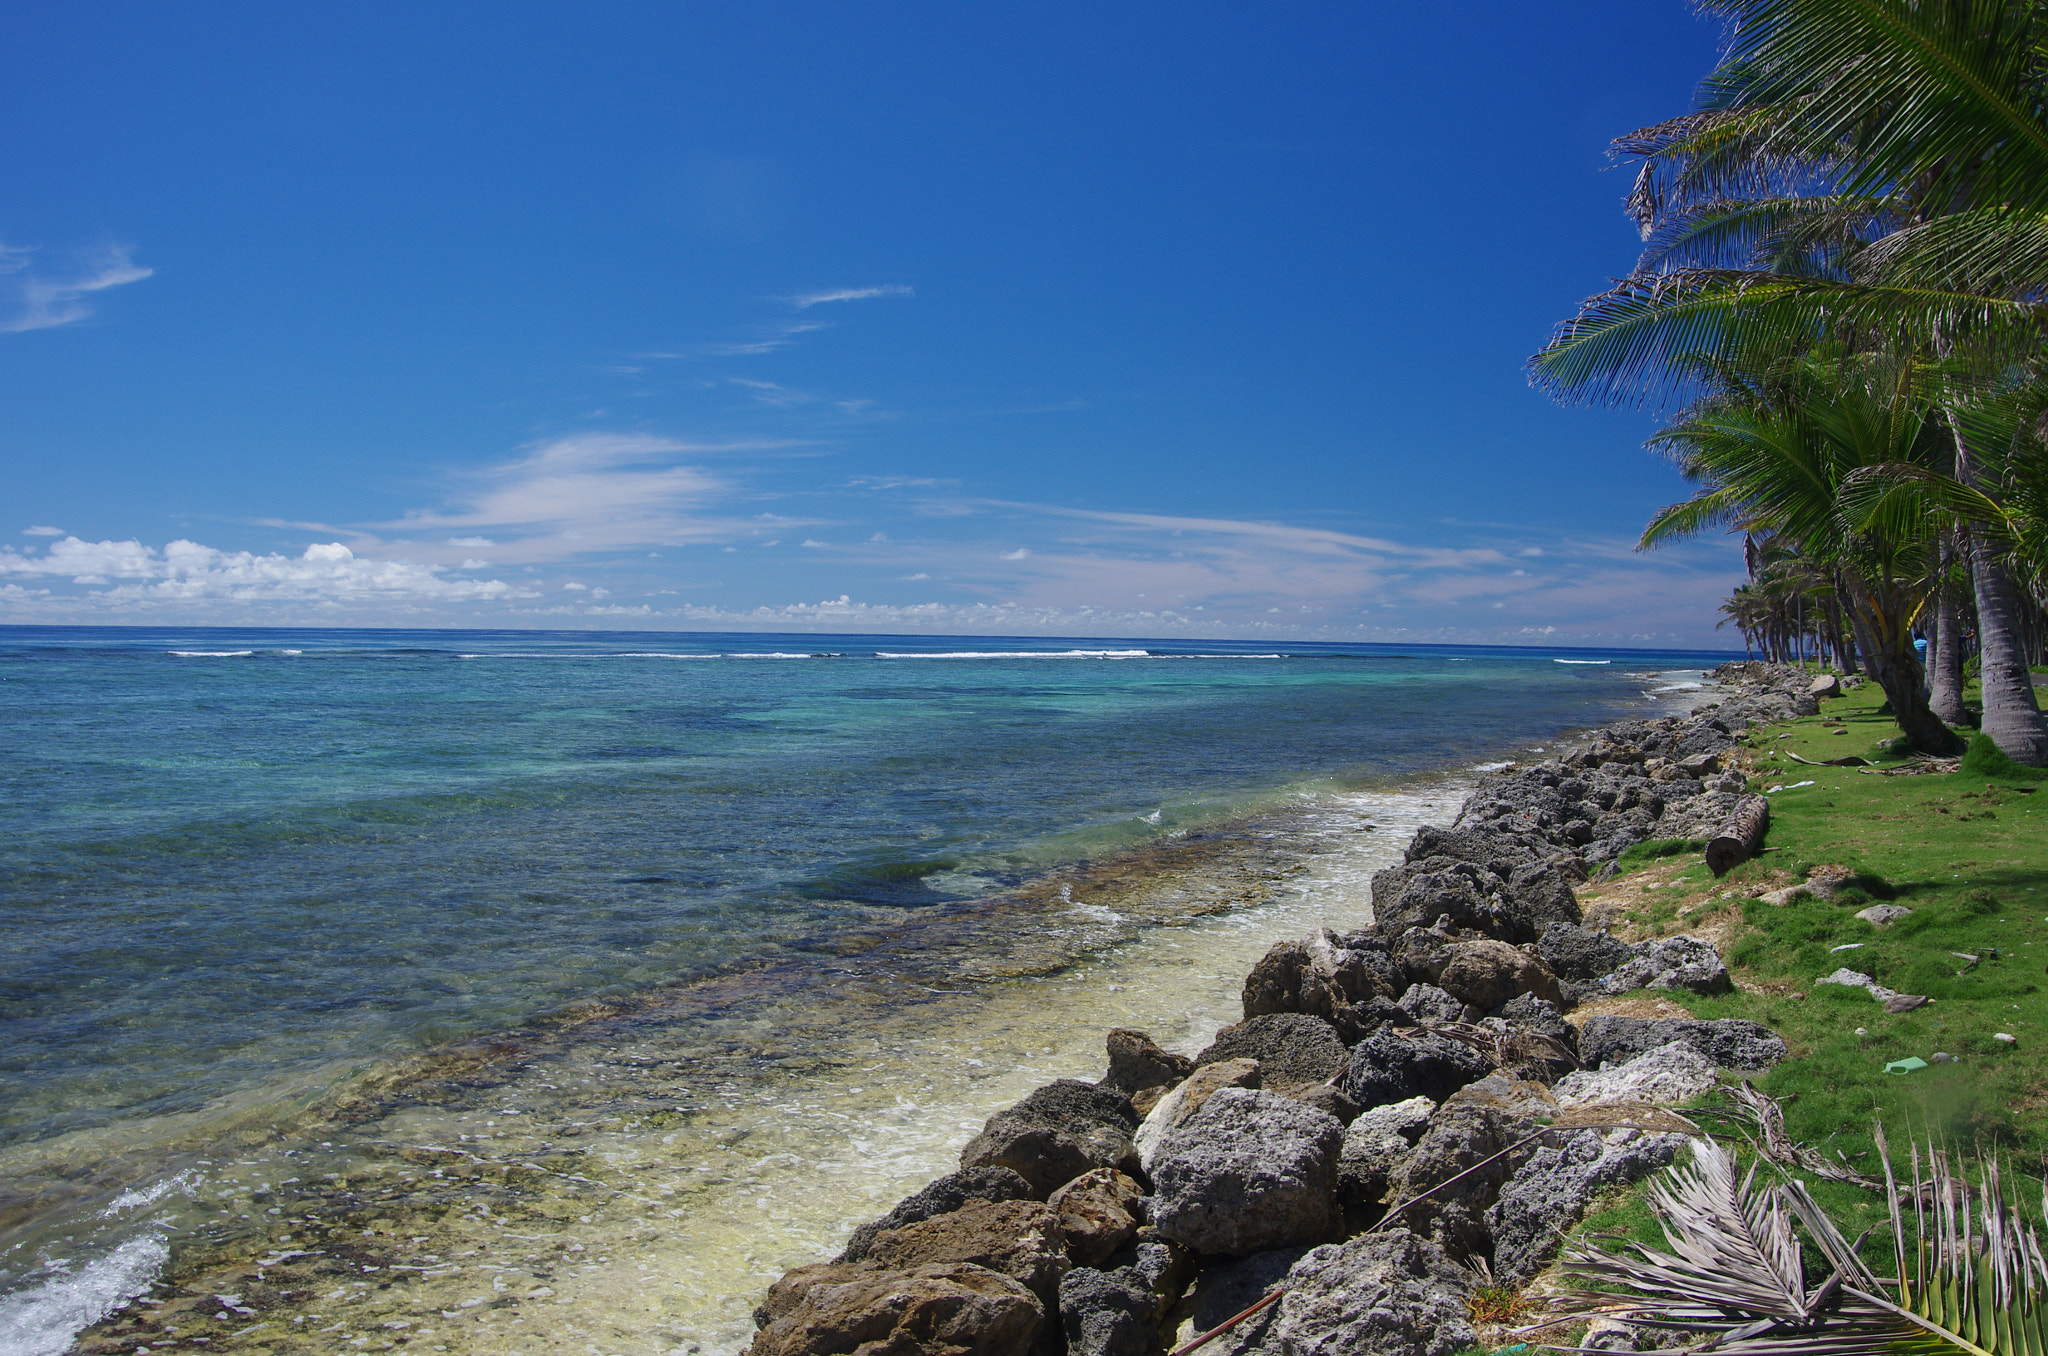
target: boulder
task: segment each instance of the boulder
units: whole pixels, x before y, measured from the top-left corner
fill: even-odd
[[[1294,1264],[1287,1276],[1287,1290],[1254,1350],[1260,1356],[1445,1356],[1479,1344],[1465,1309],[1473,1275],[1454,1264],[1433,1244],[1405,1231],[1390,1231],[1313,1249]]]
[[[1021,1175],[1040,1199],[1070,1180],[1098,1167],[1132,1168],[1137,1156],[1130,1137],[1139,1121],[1126,1095],[1073,1080],[1060,1080],[1039,1088],[1015,1105],[994,1115],[960,1153],[962,1168],[1005,1167]]]
[[[1425,1030],[1407,1036],[1385,1029],[1366,1038],[1354,1049],[1342,1083],[1345,1091],[1365,1111],[1420,1096],[1439,1101],[1466,1084],[1491,1073],[1492,1063],[1471,1045]]]
[[[1143,1191],[1136,1181],[1115,1169],[1097,1168],[1053,1192],[1047,1204],[1054,1213],[1070,1256],[1077,1266],[1096,1267],[1129,1242],[1137,1231]]]
[[[1262,1072],[1256,1060],[1236,1059],[1200,1067],[1162,1098],[1147,1115],[1135,1134],[1135,1145],[1144,1171],[1150,1175],[1159,1145],[1166,1132],[1195,1113],[1211,1095],[1226,1088],[1259,1089],[1262,1084]]]
[[[1160,1300],[1147,1283],[1128,1270],[1104,1271],[1083,1267],[1068,1273],[1059,1284],[1058,1309],[1068,1356],[1157,1356]]]
[[[1558,1080],[1554,1090],[1559,1107],[1613,1102],[1662,1104],[1686,1101],[1714,1087],[1718,1081],[1716,1068],[1710,1061],[1682,1042],[1674,1041],[1604,1069],[1573,1072]]]
[[[1192,1069],[1192,1062],[1187,1057],[1170,1053],[1159,1047],[1145,1032],[1118,1028],[1109,1032],[1107,1039],[1108,1071],[1097,1085],[1129,1096],[1148,1089],[1169,1087],[1185,1078]]]
[[[1160,1237],[1204,1253],[1240,1256],[1277,1247],[1321,1241],[1336,1221],[1336,1167],[1345,1131],[1334,1118],[1302,1104],[1264,1091],[1224,1089],[1211,1096],[1196,1113],[1166,1132],[1153,1159],[1152,1225]]]
[[[1411,927],[1397,937],[1392,948],[1392,955],[1403,981],[1403,989],[1417,983],[1435,984],[1451,957],[1452,935],[1435,928]]]
[[[1486,866],[1438,857],[1380,871],[1372,879],[1374,918],[1391,936],[1416,927],[1470,929],[1489,934],[1496,926],[1495,903],[1501,882]]]
[[[1487,1255],[1492,1243],[1485,1214],[1514,1170],[1516,1155],[1495,1158],[1536,1128],[1529,1122],[1490,1106],[1448,1102],[1436,1112],[1416,1147],[1393,1167],[1385,1193],[1390,1206],[1433,1192],[1401,1212],[1400,1223],[1417,1235],[1433,1240],[1455,1259]]]
[[[1679,1134],[1648,1134],[1625,1128],[1606,1131],[1584,1129],[1567,1133],[1561,1145],[1542,1148],[1505,1184],[1486,1218],[1493,1243],[1493,1273],[1500,1282],[1517,1286],[1533,1278],[1556,1252],[1561,1233],[1576,1222],[1602,1191],[1638,1181],[1671,1162],[1687,1137]]]
[[[1555,976],[1536,958],[1508,943],[1488,939],[1452,943],[1449,957],[1437,980],[1438,986],[1459,1000],[1483,1010],[1495,1009],[1520,994],[1531,993],[1555,1003],[1560,996]]]
[[[1396,1000],[1397,1004],[1413,1023],[1434,1022],[1456,1022],[1462,1020],[1466,1004],[1437,986],[1425,982],[1412,985]]]
[[[1253,1017],[1218,1032],[1212,1044],[1196,1056],[1196,1068],[1235,1059],[1257,1060],[1264,1082],[1299,1084],[1325,1081],[1343,1070],[1350,1052],[1332,1024],[1321,1017],[1298,1013],[1271,1013]]]
[[[1360,1209],[1382,1200],[1392,1168],[1416,1144],[1428,1126],[1435,1104],[1424,1096],[1363,1112],[1347,1127],[1339,1159],[1338,1172],[1340,1198],[1345,1205]]]
[[[903,1200],[885,1216],[857,1228],[837,1260],[842,1263],[862,1261],[876,1234],[957,1210],[971,1200],[999,1201],[1033,1199],[1035,1194],[1030,1183],[1009,1168],[978,1167],[943,1176]]]
[[[747,1356],[840,1356],[857,1352],[891,1356],[1029,1356],[1046,1319],[1043,1304],[1029,1289],[1011,1278],[972,1264],[919,1267],[907,1273],[872,1273],[810,1288],[798,1301],[756,1335]]]
[[[1732,992],[1733,983],[1720,956],[1710,944],[1687,935],[1638,942],[1632,949],[1632,958],[1616,969],[1607,987],[1613,992],[1626,992],[1633,989],[1681,989],[1703,994]]]
[[[1377,939],[1337,938],[1324,928],[1308,939],[1278,943],[1251,969],[1242,992],[1243,1015],[1247,1020],[1268,1014],[1297,1013],[1324,1018],[1347,1044],[1384,1020],[1384,1001],[1398,992],[1391,957]]]
[[[1559,979],[1584,982],[1594,980],[1612,972],[1631,958],[1630,947],[1603,930],[1596,931],[1573,925],[1560,925],[1548,930],[1538,944],[1538,955]]]
[[[1048,1205],[1034,1201],[970,1201],[959,1210],[878,1234],[870,1244],[866,1264],[884,1270],[907,1271],[926,1266],[968,1263],[1011,1277],[1026,1286],[1051,1309],[1056,1302],[1058,1282],[1071,1265],[1058,1214]]]
[[[1910,915],[1913,910],[1903,906],[1892,904],[1876,904],[1857,912],[1854,916],[1876,926],[1886,926]]]
[[[1171,1341],[1176,1349],[1244,1311],[1285,1280],[1293,1266],[1311,1249],[1298,1246],[1265,1251],[1238,1259],[1214,1264],[1203,1270],[1189,1296],[1186,1315]],[[1270,1307],[1200,1348],[1201,1356],[1239,1356],[1262,1349],[1263,1340],[1277,1312]]]
[[[1335,1118],[1342,1124],[1348,1126],[1359,1113],[1361,1109],[1340,1087],[1329,1083],[1289,1084],[1273,1086],[1267,1090],[1300,1102]]]
[[[1507,881],[1498,911],[1504,926],[1501,935],[1510,941],[1523,942],[1539,940],[1554,926],[1580,924],[1583,915],[1572,886],[1562,872],[1548,862],[1535,862],[1516,868]],[[1579,827],[1565,837],[1569,839],[1581,833],[1590,840],[1590,822],[1582,817],[1570,822]]]
[[[1788,1056],[1784,1041],[1768,1028],[1756,1022],[1737,1019],[1698,1020],[1665,1018],[1649,1019],[1603,1014],[1588,1019],[1579,1030],[1579,1058],[1586,1068],[1598,1068],[1609,1062],[1622,1063],[1657,1047],[1679,1041],[1720,1068],[1764,1070]]]

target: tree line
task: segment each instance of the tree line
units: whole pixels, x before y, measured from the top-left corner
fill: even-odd
[[[2038,0],[1706,0],[1700,7],[1724,22],[1723,51],[1690,112],[1618,138],[1613,151],[1636,171],[1627,206],[1645,244],[1632,272],[1586,302],[1531,361],[1535,383],[1563,400],[1653,405],[1667,417],[1649,445],[1670,457],[1698,491],[1655,516],[1641,538],[1644,548],[1718,527],[1744,532],[1751,577],[1722,608],[1752,647],[1778,658],[1821,657],[1869,671],[1914,748],[1942,754],[1959,748],[1965,651],[1974,649],[1982,688],[1981,729],[2013,760],[2048,767],[2048,737],[2028,666],[2040,660],[2048,608],[2048,4]]]

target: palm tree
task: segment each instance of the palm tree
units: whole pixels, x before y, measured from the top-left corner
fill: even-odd
[[[1642,535],[1645,549],[1720,524],[1751,532],[1768,529],[1800,552],[1786,573],[1805,589],[1833,570],[1846,587],[1844,598],[1866,666],[1889,698],[1895,718],[1913,746],[1930,754],[1955,752],[1959,741],[1931,709],[1913,639],[1937,524],[1919,495],[1885,495],[1855,521],[1843,507],[1842,488],[1864,467],[1930,466],[1946,431],[1916,393],[1913,367],[1885,361],[1810,359],[1751,377],[1723,365],[1724,393],[1706,398],[1650,441],[1670,453],[1685,476],[1703,486],[1692,498],[1659,512]]]
[[[2048,7],[2035,0],[1707,0],[1728,21],[1728,55],[1705,84],[1701,110],[1620,139],[1617,150],[1642,162],[1631,204],[1648,244],[1634,274],[1586,304],[1534,361],[1536,380],[1562,397],[1628,399],[1681,388],[1703,375],[1695,357],[1769,346],[1793,354],[1823,342],[1958,360],[1976,385],[1993,389],[2037,377],[2048,303]],[[2031,623],[1994,532],[1975,530],[1966,536],[1981,637],[1985,732],[2013,759],[2048,766],[2048,735],[2026,670],[2022,632]],[[1983,496],[2009,474],[1996,455],[1966,435],[1961,389],[1947,407],[1955,480]]]

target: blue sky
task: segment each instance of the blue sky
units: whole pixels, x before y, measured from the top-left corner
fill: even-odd
[[[1638,556],[1634,534],[1685,485],[1639,444],[1654,426],[1644,412],[1561,409],[1527,387],[1522,363],[1575,304],[1634,258],[1609,138],[1687,108],[1717,35],[1677,0],[1592,0],[1579,4],[629,4],[18,4],[1,61],[8,193],[0,202],[1,621],[769,629],[1726,645],[1712,612],[1742,567],[1725,539]]]

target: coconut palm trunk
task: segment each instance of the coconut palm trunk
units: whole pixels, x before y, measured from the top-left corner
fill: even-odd
[[[1985,530],[1971,530],[1966,534],[1977,609],[1981,659],[1982,730],[2006,756],[2027,766],[2048,767],[2048,728],[2039,709],[2021,638],[2022,606],[2020,595]],[[1976,457],[1951,411],[1948,419],[1955,438],[1957,479],[1980,494],[1985,491]]]
[[[1933,600],[1936,614],[1930,657],[1930,708],[1944,721],[1953,726],[1969,725],[1969,715],[1962,698],[1964,682],[1961,628],[1956,590],[1949,576],[1949,557],[1944,551]]]
[[[1888,586],[1888,581],[1874,585],[1850,573],[1848,579],[1851,612],[1856,621],[1867,672],[1886,694],[1894,718],[1914,749],[1931,754],[1950,754],[1960,751],[1961,742],[1929,705],[1924,671],[1913,645],[1908,605],[1902,590]]]

